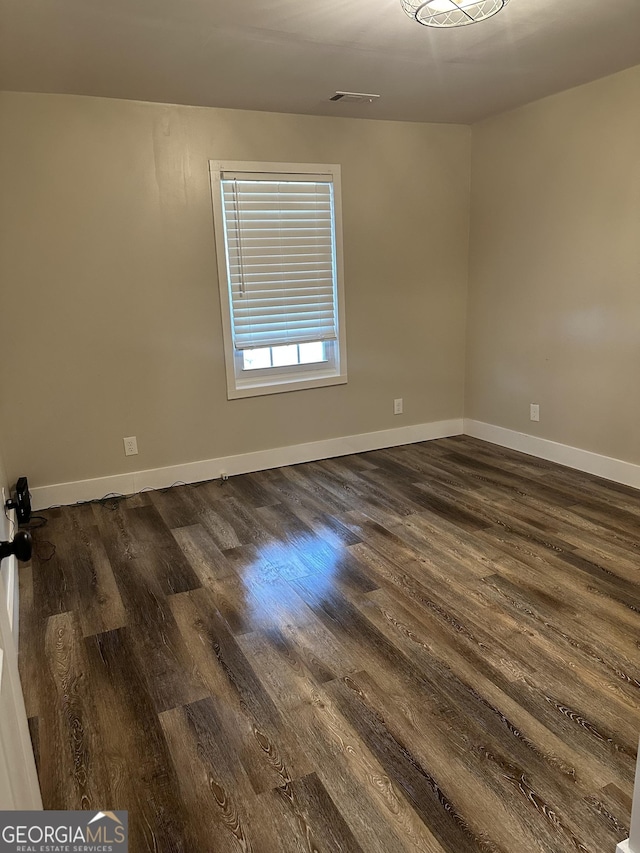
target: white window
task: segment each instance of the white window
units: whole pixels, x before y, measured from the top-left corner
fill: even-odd
[[[229,399],[344,383],[347,379],[346,370],[341,221],[340,166],[209,161],[210,166]]]

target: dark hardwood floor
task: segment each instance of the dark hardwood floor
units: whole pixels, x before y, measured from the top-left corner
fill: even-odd
[[[627,835],[640,720],[640,492],[466,437],[458,437],[297,466],[94,504],[49,510],[47,526],[34,532],[36,553],[31,566],[21,570],[21,669],[45,808],[129,809],[132,852],[312,851],[462,853],[611,853]]]

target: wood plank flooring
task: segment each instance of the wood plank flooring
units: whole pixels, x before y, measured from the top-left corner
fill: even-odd
[[[458,437],[329,460],[99,503],[49,510],[47,526],[34,532],[35,558],[21,573],[21,670],[45,808],[128,809],[132,853],[203,853],[316,851],[356,853],[606,853],[627,836],[640,720],[640,492],[469,438]]]

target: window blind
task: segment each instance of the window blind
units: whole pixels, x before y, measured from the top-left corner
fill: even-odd
[[[221,183],[234,347],[238,350],[251,348],[337,339],[333,186],[330,177],[251,175],[222,173]]]

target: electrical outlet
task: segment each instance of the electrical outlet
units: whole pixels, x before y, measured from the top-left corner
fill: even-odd
[[[403,400],[402,398],[398,398],[394,400],[394,415],[398,415],[403,413]]]
[[[131,437],[127,437],[123,439],[125,455],[127,456],[138,455],[137,439],[134,435]]]
[[[535,404],[531,403],[530,406],[530,420],[535,422],[539,422],[540,418],[540,409],[539,404]]]

